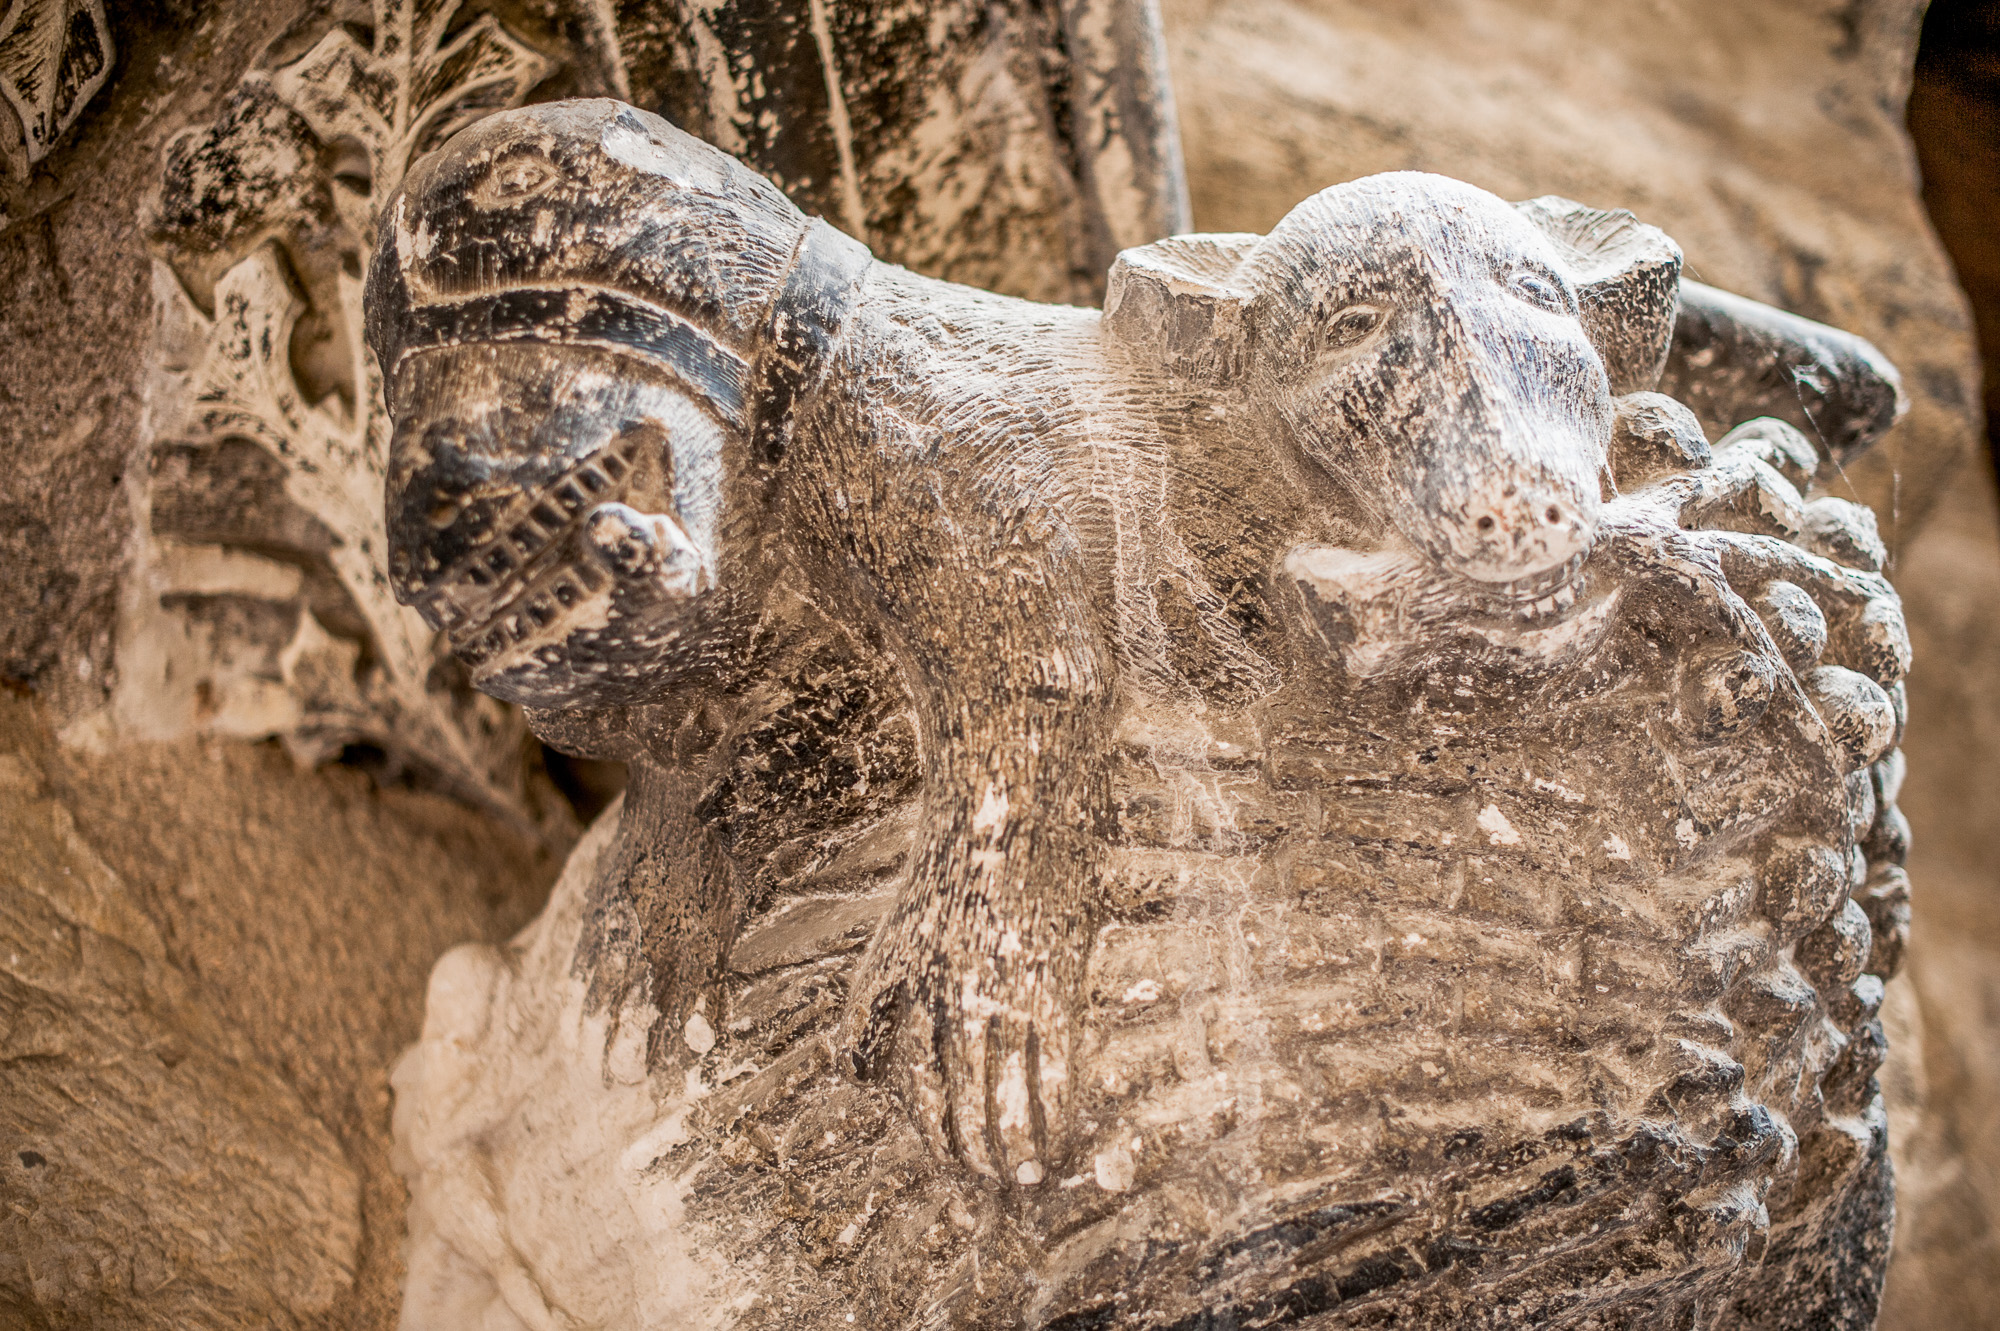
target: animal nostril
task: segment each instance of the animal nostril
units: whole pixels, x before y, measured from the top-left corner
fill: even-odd
[[[1493,530],[1495,526],[1495,519],[1490,516],[1482,516],[1477,520],[1476,527],[1482,532],[1489,532]]]
[[[1561,518],[1561,514],[1560,509],[1556,506],[1552,505],[1546,509],[1545,515],[1546,519],[1550,524],[1556,524],[1560,522]]]

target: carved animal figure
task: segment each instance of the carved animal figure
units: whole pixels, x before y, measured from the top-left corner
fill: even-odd
[[[857,244],[803,217],[762,179],[644,112],[596,101],[491,116],[417,169],[388,215],[370,290],[370,328],[397,420],[391,488],[391,574],[494,694],[560,712],[728,698],[784,638],[773,604],[798,588],[893,668],[915,720],[923,804],[894,913],[874,942],[867,991],[853,998],[846,1039],[863,1067],[882,1064],[899,1021],[932,1051],[894,1061],[915,1074],[918,1111],[977,1170],[1038,1181],[1070,1095],[1072,1018],[1095,913],[1109,737],[1127,700],[1203,687],[1242,702],[1288,672],[1325,670],[1322,638],[1272,618],[1264,589],[1303,588],[1323,633],[1364,673],[1376,660],[1327,606],[1356,601],[1359,582],[1413,580],[1505,619],[1560,616],[1594,540],[1614,415],[1612,391],[1656,378],[1672,331],[1678,254],[1656,231],[1555,203],[1517,210],[1455,181],[1404,174],[1333,188],[1300,206],[1269,237],[1189,237],[1128,252],[1113,273],[1107,315],[996,298],[874,264]],[[743,867],[702,831],[686,758],[713,717],[675,719],[672,741],[635,775],[605,905],[659,1014],[654,1056],[666,1057],[749,905]]]
[[[559,1213],[539,1202],[491,1225],[492,1179],[575,1163],[540,1132],[548,1086],[470,1049],[565,1047],[537,985],[561,950],[603,1037],[602,1085],[686,1072],[679,1108],[615,1157],[639,1172],[670,1156],[723,1261],[752,1264],[789,1325],[835,1325],[856,1306],[888,1325],[1344,1324],[1389,1309],[1444,1325],[1592,1325],[1640,1306],[1731,1326],[1812,1326],[1826,1291],[1879,1282],[1887,1212],[1874,1013],[1906,919],[1893,744],[1908,645],[1867,514],[1802,492],[1821,458],[1791,426],[1754,419],[1711,448],[1696,418],[1653,384],[1701,380],[1704,409],[1727,421],[1797,410],[1800,383],[1839,460],[1894,419],[1894,374],[1857,340],[1679,282],[1677,249],[1632,219],[1550,199],[1516,207],[1435,176],[1380,176],[1323,191],[1265,236],[1175,237],[1122,254],[1102,313],[1007,300],[885,267],[717,152],[619,103],[583,101],[490,117],[419,166],[386,216],[368,306],[396,424],[389,495],[391,576],[491,692],[521,701],[552,744],[630,763],[632,784],[517,957],[467,953],[439,966],[425,1042],[398,1081],[449,1279],[471,1258],[530,1325],[559,1303],[517,1233]],[[1675,329],[1729,373],[1702,381]],[[1817,1270],[1837,1231],[1853,1270]],[[887,1071],[915,1132],[885,1114]],[[951,1156],[1003,1187],[965,1187]]]

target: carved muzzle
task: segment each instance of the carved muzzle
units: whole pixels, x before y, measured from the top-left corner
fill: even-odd
[[[696,594],[717,565],[721,506],[755,494],[782,457],[797,408],[821,382],[872,257],[864,245],[803,214],[730,158],[656,119],[615,103],[582,102],[492,116],[424,162],[386,212],[368,289],[369,338],[382,364],[397,428],[388,499],[393,588],[475,666],[560,637],[571,621],[615,634],[640,630],[646,606]],[[600,611],[580,612],[608,590],[623,597],[625,628],[611,628]]]
[[[1444,563],[1453,572],[1505,594],[1529,598],[1545,594],[1574,574],[1588,554],[1596,534],[1596,497],[1553,479],[1502,467],[1475,476],[1468,499],[1438,515],[1432,527],[1437,544],[1446,552]]]

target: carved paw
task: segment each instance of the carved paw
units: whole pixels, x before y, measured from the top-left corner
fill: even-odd
[[[1867,690],[1814,684],[1827,669],[1860,674],[1882,690],[1894,689],[1910,666],[1910,646],[1899,599],[1880,571],[1886,555],[1869,510],[1836,498],[1804,499],[1819,463],[1818,451],[1797,429],[1782,421],[1764,417],[1738,425],[1710,451],[1689,409],[1659,394],[1636,394],[1622,401],[1613,447],[1614,467],[1622,478],[1637,477],[1639,486],[1665,485],[1681,525],[1713,551],[1731,588],[1757,612],[1779,652],[1815,695],[1825,694],[1837,711],[1844,704],[1834,693],[1862,695]],[[1686,470],[1670,471],[1674,459]]]
[[[999,931],[997,946],[985,955],[966,947],[927,947],[925,920],[893,919],[850,1006],[843,1039],[864,1076],[887,1070],[899,1082],[918,1124],[940,1155],[955,1156],[981,1175],[1025,1186],[1038,1185],[1048,1173],[1060,1144],[1071,1095],[1071,1046],[1077,982],[1064,976],[1071,968],[1047,946],[1032,949],[1012,930]],[[986,930],[962,930],[983,937]]]
[[[1821,718],[1847,778],[1850,825],[1866,874],[1857,878],[1847,853],[1821,846],[1812,852],[1815,874],[1802,874],[1795,864],[1773,874],[1765,891],[1780,887],[1766,913],[1782,929],[1818,928],[1800,958],[1862,1055],[1872,1047],[1864,1029],[1874,1009],[1857,1003],[1856,977],[1864,970],[1885,978],[1896,972],[1908,930],[1907,879],[1901,866],[1908,849],[1907,823],[1895,805],[1903,764],[1895,747],[1903,722],[1903,679],[1911,664],[1911,646],[1900,600],[1882,573],[1886,552],[1869,509],[1837,498],[1802,499],[1818,468],[1819,453],[1801,433],[1782,421],[1763,417],[1737,426],[1715,447],[1713,464],[1676,477],[1679,521],[1713,553],[1727,586],[1747,604]],[[1686,409],[1663,398],[1671,409],[1654,414],[1684,435],[1700,433]],[[1856,1064],[1848,1080],[1869,1095],[1873,1068]],[[1810,880],[1825,884],[1813,894],[1792,885]]]

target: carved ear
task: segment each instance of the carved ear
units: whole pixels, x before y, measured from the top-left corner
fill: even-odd
[[[1553,195],[1517,204],[1517,209],[1553,241],[1567,264],[1578,291],[1582,322],[1604,363],[1614,395],[1653,390],[1659,382],[1674,333],[1682,259],[1680,247],[1660,230],[1642,223],[1626,210],[1597,210]]]
[[[1176,236],[1120,252],[1108,275],[1104,322],[1108,334],[1141,360],[1161,365],[1177,377],[1210,383],[1241,370],[1250,326],[1244,315],[1252,293],[1234,282],[1235,271],[1261,236],[1243,233]]]

